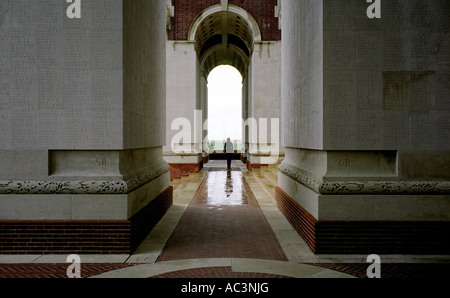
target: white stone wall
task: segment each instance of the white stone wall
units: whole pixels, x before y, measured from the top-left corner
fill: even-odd
[[[195,111],[199,106],[198,102],[200,93],[199,86],[199,66],[197,60],[197,55],[194,47],[194,43],[178,41],[167,41],[166,51],[167,55],[167,69],[166,96],[167,103],[166,116],[166,144],[164,148],[165,155],[173,153],[172,148],[172,142],[175,136],[183,130],[190,131],[190,136],[191,140],[184,140],[187,150],[183,150],[187,153],[193,153],[194,149],[193,145],[194,141],[195,117]],[[177,118],[183,118],[187,120],[190,127],[175,127],[175,130],[171,130],[172,125]],[[175,145],[175,151],[182,150],[179,145]]]
[[[1,206],[0,219],[34,220],[59,219],[128,219],[170,186],[169,168],[162,158],[162,147],[165,142],[165,87],[165,3],[161,1],[131,0],[97,1],[82,1],[81,19],[69,19],[66,14],[67,2],[62,0],[34,0],[18,1],[0,0],[0,186]]]
[[[282,6],[283,20],[283,110],[286,128],[285,142],[288,147],[329,150],[450,150],[449,84],[450,58],[449,51],[450,36],[448,31],[450,12],[448,1],[383,1],[381,19],[368,19],[366,12],[369,4],[364,1],[348,0],[320,1],[304,1],[298,2],[285,0]]]
[[[282,87],[281,91],[282,105],[282,114],[283,144],[287,147],[317,149],[323,149],[323,119],[324,115],[323,102],[323,1],[306,1],[284,0],[282,4],[282,72],[281,76]]]
[[[70,149],[121,148],[123,144],[122,87],[123,76],[122,55],[122,1],[110,1],[107,6],[103,1],[84,1],[81,19],[68,19],[66,15],[66,2],[61,0],[45,1],[14,1],[2,0],[0,4],[0,28],[2,37],[0,41],[0,133],[0,150]]]
[[[383,1],[381,19],[368,19],[366,12],[369,4],[364,1],[349,0],[311,1],[283,0],[282,5],[283,22],[282,53],[282,106],[284,143],[287,148],[285,161],[280,167],[279,186],[318,220],[378,220],[449,221],[450,165],[449,158],[450,142],[449,75],[450,65],[449,45],[450,3],[443,1]]]
[[[166,41],[166,35],[165,3],[161,1],[129,1],[124,1],[124,80],[123,109],[124,149],[160,147],[165,145],[166,116],[164,112],[166,108],[166,55],[165,51]]]
[[[369,19],[366,15],[367,4],[363,1],[324,1],[324,149],[337,150],[450,150],[450,123],[449,88],[450,56],[448,50],[450,39],[449,31],[450,5],[445,1],[383,1],[381,19]]]
[[[257,136],[252,136],[252,128],[249,129],[249,136],[250,150],[254,153],[260,153],[261,149],[265,150],[261,145],[274,145],[280,153],[284,151],[281,147],[281,54],[281,42],[271,41],[269,42],[259,42],[255,44],[251,60],[251,70],[249,76],[250,84],[248,100],[248,117],[255,119],[258,125]],[[272,130],[272,120],[279,120],[279,129]],[[258,142],[252,144],[252,139]]]

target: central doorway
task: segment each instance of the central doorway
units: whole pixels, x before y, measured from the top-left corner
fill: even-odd
[[[209,141],[208,145],[211,151],[211,158],[216,159],[221,159],[223,153],[224,145],[227,139],[230,138],[234,145],[236,158],[239,159],[239,155],[242,147],[242,121],[243,117],[242,98],[243,79],[239,71],[234,67],[227,65],[222,65],[213,69],[208,76],[208,133]]]

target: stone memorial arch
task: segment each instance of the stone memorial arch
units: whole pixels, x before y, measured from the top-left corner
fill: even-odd
[[[155,1],[141,0],[83,1],[80,18],[70,18],[65,14],[68,4],[62,0],[0,0],[0,253],[20,254],[31,253],[131,253],[172,204],[171,170],[197,171],[208,154],[202,150],[204,133],[202,121],[207,119],[207,75],[217,65],[230,64],[243,75],[243,119],[280,119],[284,160],[280,166],[276,199],[281,210],[315,253],[449,254],[450,225],[450,8],[447,1],[393,0],[382,2],[381,18],[368,18],[366,1],[360,0],[191,0]],[[193,137],[183,153],[172,153],[173,121],[178,118],[188,119]],[[249,125],[244,136],[249,150],[242,153],[250,168],[261,164],[260,140],[252,138],[253,127]]]
[[[195,1],[168,1],[167,82],[167,138],[168,143],[164,149],[165,160],[171,165],[172,178],[178,178],[191,172],[198,172],[209,155],[204,145],[207,139],[208,101],[207,78],[212,69],[221,65],[230,65],[236,68],[243,76],[242,110],[244,149],[240,150],[243,160],[250,169],[267,163],[266,159],[275,153],[273,160],[276,162],[283,151],[280,147],[280,134],[279,121],[281,113],[281,32],[276,11],[278,3],[276,0],[264,1]],[[178,139],[179,129],[186,129],[190,132],[183,140]],[[174,124],[179,117],[188,120],[183,127]]]

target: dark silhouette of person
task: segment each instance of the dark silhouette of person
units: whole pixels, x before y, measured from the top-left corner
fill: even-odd
[[[227,141],[224,146],[224,151],[226,155],[227,161],[227,169],[229,170],[231,169],[231,165],[232,159],[234,152],[234,147],[233,143],[232,143],[230,138],[228,138]]]

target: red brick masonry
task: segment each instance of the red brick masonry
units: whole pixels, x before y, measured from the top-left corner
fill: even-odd
[[[319,221],[305,210],[280,188],[276,187],[276,199],[280,209],[289,221],[306,242],[314,253],[319,254],[423,254],[450,255],[450,222],[426,222],[362,221]]]
[[[168,32],[168,40],[187,40],[189,29],[196,17],[204,10],[211,6],[220,4],[220,0],[178,0],[173,2],[175,15],[171,20],[171,28]],[[277,0],[230,0],[229,4],[237,5],[250,13],[256,20],[260,29],[263,40],[281,40],[281,31],[278,26],[278,20],[275,16],[275,7],[277,4]]]
[[[250,161],[248,160],[246,160],[246,166],[249,171],[252,171],[254,169],[260,169],[262,167],[266,167],[269,165],[267,164],[260,164],[250,163]]]
[[[173,188],[169,187],[145,207],[129,220],[125,221],[0,221],[0,254],[64,254],[68,253],[81,254],[128,254],[135,250],[173,203]]]
[[[181,177],[185,177],[192,173],[198,173],[202,170],[203,166],[203,162],[199,163],[189,164],[168,164],[170,165],[170,169],[171,181],[175,179],[180,179]]]

